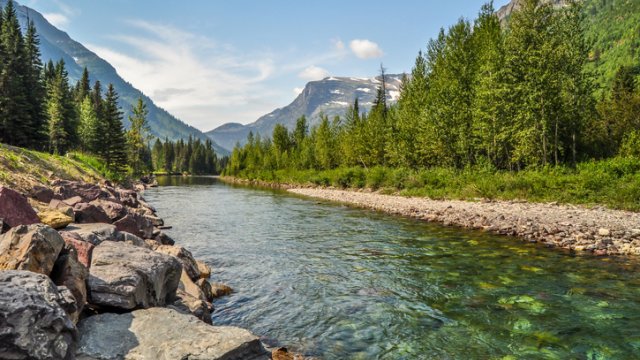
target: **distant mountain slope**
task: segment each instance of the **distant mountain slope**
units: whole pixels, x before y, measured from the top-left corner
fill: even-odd
[[[210,137],[218,144],[228,150],[232,150],[236,143],[244,144],[249,131],[262,136],[270,137],[276,124],[282,124],[291,130],[295,125],[296,120],[304,114],[308,119],[310,126],[317,124],[322,113],[332,117],[336,115],[343,116],[347,108],[358,98],[361,110],[368,111],[371,107],[376,95],[376,89],[380,82],[380,78],[368,78],[330,77],[322,80],[309,82],[304,89],[292,103],[285,107],[277,109],[270,113],[261,117],[253,123],[246,125],[231,123],[226,124],[206,133]],[[402,75],[386,75],[388,101],[395,102],[399,96]]]
[[[191,136],[195,138],[208,139],[201,131],[182,122],[163,109],[154,104],[152,100],[119,76],[114,67],[78,42],[70,38],[68,34],[58,29],[47,21],[38,11],[16,3],[17,11],[21,23],[24,29],[28,18],[35,23],[41,44],[42,62],[64,60],[71,80],[75,82],[80,78],[84,67],[88,67],[92,80],[100,80],[106,90],[107,84],[113,83],[120,97],[120,104],[125,114],[124,119],[125,127],[129,127],[128,115],[133,105],[140,96],[146,102],[149,113],[148,119],[153,134],[163,139],[167,136],[171,141]],[[0,5],[5,6],[7,0],[0,0]],[[216,151],[226,153],[219,146]]]
[[[583,5],[587,42],[591,45],[589,69],[595,76],[595,82],[599,89],[595,95],[599,95],[601,89],[609,88],[617,70],[621,66],[638,66],[640,71],[640,0],[579,0]],[[511,14],[519,8],[523,0],[514,0],[499,9],[496,13],[504,24],[508,23]],[[551,3],[556,7],[567,6],[569,0],[542,0]]]

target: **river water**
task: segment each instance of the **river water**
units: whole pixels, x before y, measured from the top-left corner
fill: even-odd
[[[161,187],[145,191],[145,197],[173,229],[167,233],[213,267],[212,281],[224,282],[235,289],[235,294],[215,301],[214,324],[242,326],[249,329],[271,344],[283,344],[309,355],[331,359],[640,359],[640,259],[577,256],[521,242],[515,239],[436,225],[294,196],[282,192],[226,185],[212,178],[172,178],[160,178]]]

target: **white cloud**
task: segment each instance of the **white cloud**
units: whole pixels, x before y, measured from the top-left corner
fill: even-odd
[[[326,69],[313,65],[307,67],[297,75],[302,79],[310,81],[319,80],[323,79],[329,76],[329,72]]]
[[[292,90],[295,96],[297,96],[301,94],[303,92],[304,88],[298,87],[297,87]]]
[[[44,13],[43,15],[47,21],[53,25],[58,28],[64,28],[69,22],[69,17],[66,15],[62,13]]]
[[[355,39],[350,42],[350,48],[357,57],[363,59],[377,58],[382,57],[384,53],[377,43],[364,39]]]
[[[333,42],[334,47],[337,51],[341,52],[345,49],[345,45],[343,41],[340,39],[334,39]]]
[[[121,76],[149,96],[160,106],[168,110],[179,118],[200,129],[207,130],[225,122],[254,120],[276,107],[273,101],[274,91],[264,85],[264,81],[270,78],[275,72],[275,66],[269,53],[247,53],[235,51],[231,46],[217,44],[209,39],[198,36],[164,24],[160,25],[143,21],[131,21],[126,23],[133,28],[132,35],[118,35],[110,37],[119,43],[118,50],[97,45],[87,44],[90,49],[113,65]]]

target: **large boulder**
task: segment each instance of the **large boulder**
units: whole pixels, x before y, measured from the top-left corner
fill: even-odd
[[[75,220],[66,214],[56,210],[47,210],[45,211],[40,211],[37,215],[42,223],[47,225],[55,229],[61,229],[67,226]]]
[[[64,293],[65,288],[57,288],[47,276],[26,271],[0,271],[0,359],[73,359],[75,354],[75,344],[77,337],[77,332],[65,309],[73,307],[69,302],[69,298]]]
[[[88,281],[89,293],[89,303],[101,307],[126,309],[145,308],[155,306],[162,306],[172,301],[179,283],[182,269],[181,264],[176,258],[122,242],[105,241],[94,248],[93,252]]]
[[[73,208],[76,223],[111,223],[109,216],[105,213],[104,209],[92,203],[86,203],[82,202],[76,204]]]
[[[45,203],[49,203],[53,198],[54,194],[53,190],[49,188],[44,186],[37,185],[33,187],[29,193],[30,197],[37,200],[37,201]]]
[[[20,225],[29,225],[39,223],[40,221],[35,211],[31,206],[26,197],[15,191],[4,186],[0,186],[0,218],[3,219],[4,224],[11,228]]]
[[[0,237],[0,270],[26,270],[47,275],[49,275],[60,252],[64,245],[64,241],[58,232],[48,226],[40,224],[26,226],[22,225],[15,227]]]
[[[79,262],[87,268],[90,266],[92,253],[93,249],[95,246],[91,243],[82,239],[77,233],[69,232],[60,232],[60,236],[61,235],[67,247],[72,247],[75,249],[77,256]]]
[[[122,241],[124,236],[117,230],[115,226],[107,223],[88,223],[86,224],[73,224],[65,228],[61,233],[65,232],[74,233],[80,237],[84,241],[97,245],[105,241]]]
[[[101,198],[110,198],[111,194],[103,190],[100,186],[77,181],[56,180],[52,183],[55,198],[64,199],[72,198],[77,196],[81,198],[80,202],[89,202]]]
[[[185,248],[181,246],[162,245],[155,248],[154,250],[158,252],[176,257],[182,264],[183,268],[191,279],[195,281],[200,278],[200,271],[198,265],[191,252]]]
[[[153,224],[148,220],[142,216],[135,213],[131,212],[125,216],[114,223],[114,224],[119,231],[125,231],[131,233],[144,239],[151,238],[153,235]]]
[[[112,223],[124,217],[128,214],[126,207],[116,202],[102,199],[97,200],[93,200],[90,204],[100,209],[102,213],[106,215],[109,220],[107,222]]]
[[[105,313],[87,318],[79,322],[79,331],[82,335],[79,342],[76,354],[79,359],[111,360],[122,359],[153,359],[162,360],[185,359],[218,360],[244,359],[248,360],[269,359],[268,355],[257,337],[246,330],[235,327],[220,327],[207,325],[194,317],[166,308],[153,308],[122,314]]]
[[[88,270],[86,266],[79,262],[77,253],[75,247],[67,244],[57,259],[53,270],[50,276],[54,283],[59,286],[64,286],[69,289],[75,299],[76,311],[69,314],[72,321],[76,324],[86,302],[87,296],[86,280],[88,276]]]
[[[133,190],[132,190],[117,188],[116,191],[119,199],[121,203],[132,208],[137,208],[140,204],[138,200],[138,194]]]

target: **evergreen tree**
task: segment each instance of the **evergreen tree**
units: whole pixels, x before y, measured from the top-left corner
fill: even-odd
[[[118,105],[118,97],[113,84],[109,84],[104,101],[104,122],[106,127],[104,135],[106,139],[106,150],[103,155],[105,161],[107,165],[112,171],[123,172],[127,163],[126,140],[122,120],[122,113]]]
[[[40,58],[40,52],[39,48],[40,42],[33,22],[29,21],[25,38],[25,54],[26,64],[24,78],[25,98],[27,106],[26,110],[28,118],[30,122],[28,139],[26,146],[40,150],[45,149],[47,144],[47,121],[45,113],[44,103],[46,94],[42,78],[43,65]]]
[[[0,27],[0,46],[2,50],[0,80],[0,141],[19,146],[27,146],[30,142],[29,138],[34,130],[29,115],[25,85],[25,78],[27,60],[26,58],[24,40],[19,23],[13,1],[9,0],[2,13],[2,19]]]
[[[99,142],[101,126],[100,122],[95,112],[92,99],[87,95],[81,103],[80,102],[79,113],[80,123],[78,131],[80,142],[80,149],[83,151],[99,154]]]
[[[150,140],[150,129],[147,122],[148,111],[146,105],[141,98],[139,98],[137,104],[132,110],[133,115],[129,116],[131,126],[126,135],[127,139],[129,164],[134,175],[138,175],[147,170],[144,166],[144,158],[148,148],[147,142]]]

